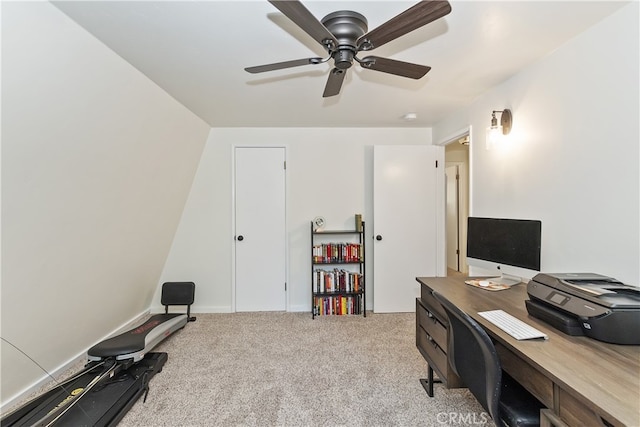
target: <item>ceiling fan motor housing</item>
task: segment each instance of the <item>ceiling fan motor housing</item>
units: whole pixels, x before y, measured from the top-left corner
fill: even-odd
[[[368,22],[364,16],[354,11],[336,11],[324,17],[321,22],[335,37],[338,41],[338,46],[330,51],[334,60],[335,67],[339,69],[347,69],[351,67],[355,55],[357,51],[356,43],[359,37],[367,33],[368,29]]]

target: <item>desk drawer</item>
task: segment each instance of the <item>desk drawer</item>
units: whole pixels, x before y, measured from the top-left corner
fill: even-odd
[[[416,298],[416,345],[420,352],[437,374],[439,378],[447,388],[456,388],[463,387],[462,381],[453,371],[448,362],[446,353],[447,333],[447,327],[434,317],[430,310],[420,298]]]
[[[597,415],[594,411],[579,401],[564,390],[560,388],[558,391],[559,403],[559,410],[561,419],[569,425],[600,426],[606,426],[601,417]]]
[[[440,348],[445,349],[447,348],[447,331],[446,326],[441,323],[421,302],[418,298],[416,301],[416,308],[418,321],[420,325],[436,342]]]
[[[438,301],[433,297],[432,293],[432,289],[421,283],[421,298],[424,305],[428,307],[434,313],[439,316],[440,319],[447,321],[447,316],[444,310]]]
[[[532,366],[526,363],[503,345],[499,343],[495,343],[496,350],[498,354],[504,371],[508,373],[519,383],[523,386],[538,399],[548,408],[554,408],[553,387],[553,382],[537,370]]]
[[[436,342],[422,327],[418,327],[416,336],[418,349],[420,349],[429,364],[437,373],[439,378],[445,382],[447,378],[448,366],[447,357],[444,351],[438,346]]]

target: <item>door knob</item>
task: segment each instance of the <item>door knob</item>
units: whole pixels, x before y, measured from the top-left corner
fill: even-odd
[[[376,235],[376,237],[375,237],[377,241],[381,241],[382,240],[382,236],[380,235]]]
[[[239,235],[238,237],[237,235],[237,240],[240,241],[241,241],[245,238],[241,235]]]

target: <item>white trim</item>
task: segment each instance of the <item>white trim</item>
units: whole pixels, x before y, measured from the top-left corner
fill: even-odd
[[[446,214],[445,171],[445,147],[440,145],[440,149],[437,155],[438,167],[436,173],[436,276],[443,277],[447,276],[446,253],[446,224],[445,219]]]
[[[289,207],[289,196],[288,173],[289,156],[288,158],[289,151],[287,146],[283,146],[285,157],[285,168],[284,172],[285,188],[284,203],[285,201],[285,236],[283,236],[285,243],[285,281],[286,285],[285,300],[285,311],[291,311],[290,303],[291,287],[291,283],[289,275],[289,248],[288,229]]]
[[[468,186],[467,190],[468,192],[468,199],[467,212],[468,216],[472,216],[473,197],[474,193],[473,188],[473,183],[472,176],[473,178],[474,155],[475,147],[474,140],[472,132],[472,126],[469,126],[469,144],[468,167],[468,174],[467,178]]]
[[[468,136],[471,137],[471,127],[470,125],[468,126],[458,130],[435,143],[433,144],[435,145],[439,145],[444,146],[466,135],[470,135]]]
[[[288,308],[288,312],[302,312],[309,313],[310,317],[311,315],[311,311],[309,307],[310,306],[298,304],[300,305],[289,306]]]
[[[199,305],[193,304],[190,309],[191,314],[197,314],[220,313],[234,313],[232,306],[228,305],[221,306],[205,305]],[[151,314],[157,314],[164,313],[164,307],[157,305],[151,308]],[[169,312],[171,313],[171,309]]]
[[[236,173],[235,160],[235,153],[237,145],[232,143],[230,152],[231,176],[231,227],[230,231],[231,235],[231,246],[230,250],[232,255],[231,258],[231,299],[230,312],[236,312],[236,297],[235,293],[236,289],[236,279],[235,268],[236,270],[235,237],[236,223],[235,216],[236,198],[235,185],[236,187],[235,178]]]

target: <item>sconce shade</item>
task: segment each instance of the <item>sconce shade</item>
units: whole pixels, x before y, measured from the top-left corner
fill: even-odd
[[[504,109],[506,110],[503,110],[501,115],[500,124],[502,127],[502,131],[503,135],[507,135],[510,133],[512,126],[512,115],[510,110],[508,109]]]

